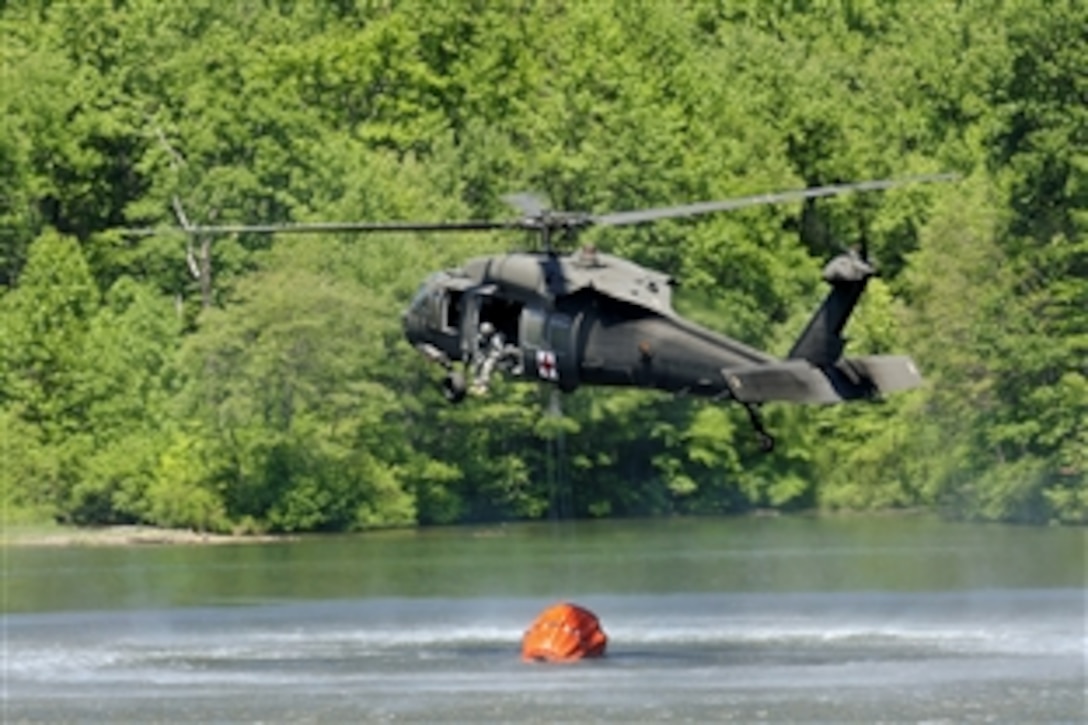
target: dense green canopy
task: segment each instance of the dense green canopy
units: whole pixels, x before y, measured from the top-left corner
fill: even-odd
[[[1088,5],[1076,0],[772,0],[454,0],[70,0],[0,3],[0,329],[1,500],[9,520],[50,517],[80,523],[140,522],[216,530],[328,530],[510,518],[736,512],[760,508],[938,508],[952,515],[993,520],[1086,522],[1088,503]],[[442,403],[431,371],[400,338],[399,313],[424,275],[474,254],[501,251],[523,241],[503,235],[239,236],[193,240],[166,231],[135,239],[118,230],[174,225],[173,198],[199,223],[482,218],[508,215],[500,196],[519,189],[543,192],[560,208],[597,212],[697,201],[807,185],[941,171],[961,173],[957,184],[924,186],[590,234],[592,242],[682,279],[685,314],[782,354],[822,294],[818,269],[841,246],[866,238],[884,270],[849,329],[853,352],[911,352],[924,370],[928,386],[880,405],[767,408],[780,448],[769,458],[756,451],[742,409],[637,391],[581,390],[559,400],[533,386],[499,384],[489,398],[451,409]]]

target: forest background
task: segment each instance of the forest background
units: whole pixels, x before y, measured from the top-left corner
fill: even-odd
[[[492,520],[745,512],[755,510],[924,508],[981,520],[1085,523],[1088,508],[1088,4],[1074,0],[450,0],[263,0],[30,0],[0,3],[0,372],[1,497],[6,522],[141,523],[215,531],[312,531]],[[687,301],[680,310],[751,343],[784,354],[823,293],[819,268],[842,245],[867,238],[882,269],[849,329],[852,352],[910,352],[927,378],[926,387],[879,404],[824,408],[768,406],[768,425],[780,438],[775,455],[759,454],[742,409],[639,391],[585,389],[563,397],[560,411],[536,385],[497,384],[490,397],[453,408],[442,403],[434,373],[402,339],[398,315],[424,276],[472,255],[514,249],[525,241],[508,235],[233,237],[194,241],[173,233],[131,238],[122,229],[175,225],[174,196],[195,222],[506,218],[503,193],[536,189],[562,209],[604,211],[664,205],[844,181],[950,171],[961,181],[590,234],[597,246],[677,276]]]

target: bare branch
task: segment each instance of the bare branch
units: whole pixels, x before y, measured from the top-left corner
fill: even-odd
[[[159,141],[170,156],[173,164],[175,168],[187,165],[186,161],[182,154],[170,144],[165,134],[158,125],[154,125],[153,129]]]

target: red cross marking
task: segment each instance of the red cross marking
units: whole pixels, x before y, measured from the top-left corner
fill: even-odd
[[[558,380],[559,376],[554,353],[540,349],[537,353],[537,367],[539,376],[543,379],[550,380]]]

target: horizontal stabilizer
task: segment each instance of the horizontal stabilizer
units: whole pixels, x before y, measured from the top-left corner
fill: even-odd
[[[834,366],[819,367],[805,360],[791,359],[768,364],[722,370],[733,398],[742,403],[783,402],[828,404],[851,400],[871,398],[885,394],[917,387],[922,380],[917,368],[908,356],[876,356],[840,359]]]
[[[915,363],[909,356],[899,355],[876,355],[842,359],[839,365],[849,374],[853,373],[860,379],[869,383],[880,395],[915,388],[922,384],[922,377]]]

